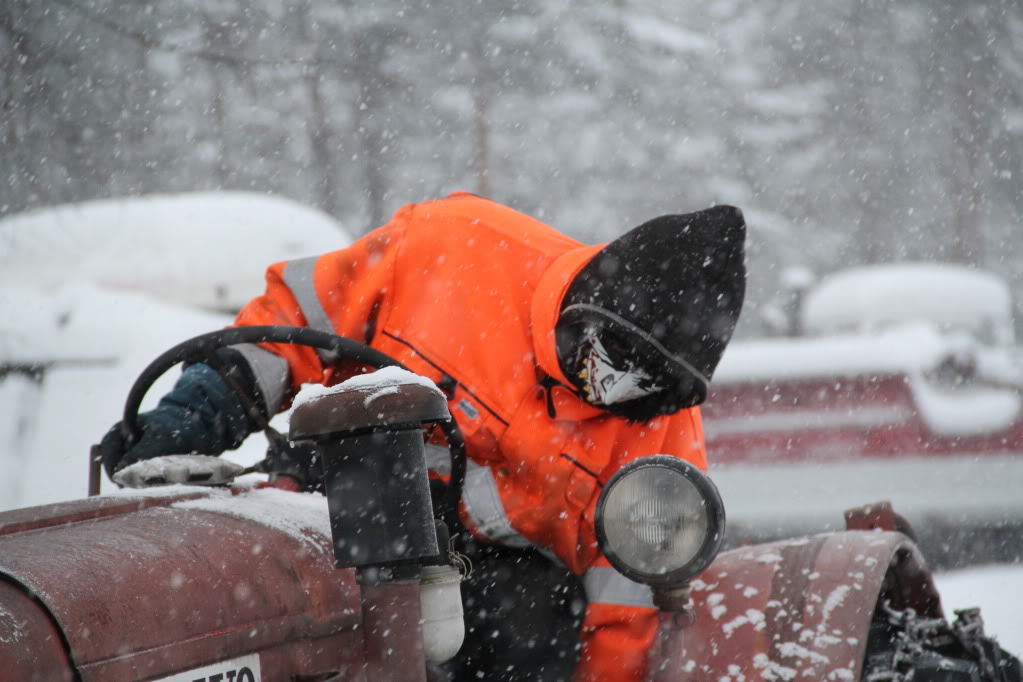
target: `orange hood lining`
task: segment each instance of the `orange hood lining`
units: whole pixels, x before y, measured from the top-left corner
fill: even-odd
[[[531,306],[531,329],[534,349],[539,367],[549,376],[566,386],[571,386],[570,382],[563,373],[557,358],[555,328],[563,300],[569,286],[575,277],[606,244],[590,245],[569,250],[554,260],[541,277],[534,293]]]

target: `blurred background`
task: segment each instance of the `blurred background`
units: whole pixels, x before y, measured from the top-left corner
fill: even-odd
[[[400,205],[464,188],[509,204],[585,241],[604,241],[654,215],[731,202],[746,210],[750,226],[751,299],[739,335],[765,333],[763,310],[778,293],[786,268],[801,267],[819,275],[849,264],[924,259],[982,266],[1020,284],[1023,268],[1023,192],[1023,6],[1010,0],[822,0],[809,7],[790,0],[622,0],[417,3],[398,0],[186,0],[146,4],[131,0],[6,0],[0,8],[0,216],[66,202],[192,190],[239,189],[273,193],[324,210],[356,236],[381,223]]]

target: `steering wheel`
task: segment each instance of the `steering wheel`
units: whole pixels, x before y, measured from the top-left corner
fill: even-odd
[[[140,439],[143,432],[138,418],[141,401],[157,379],[176,364],[204,362],[216,367],[215,351],[220,348],[243,343],[284,343],[308,346],[333,352],[339,360],[349,360],[378,369],[391,366],[408,369],[398,361],[386,354],[354,340],[328,333],[306,328],[268,325],[229,328],[203,334],[187,340],[171,348],[152,361],[140,374],[129,391],[124,408],[122,425],[128,446]],[[448,442],[451,459],[451,473],[450,482],[443,498],[434,504],[434,514],[439,518],[457,518],[457,506],[461,498],[466,469],[466,457],[464,440],[460,429],[453,418],[439,424]],[[271,427],[260,416],[258,420],[267,436],[271,450],[278,451],[288,439]],[[247,409],[252,410],[246,396],[240,396]]]

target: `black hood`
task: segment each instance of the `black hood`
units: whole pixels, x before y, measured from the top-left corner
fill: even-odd
[[[746,274],[744,262],[745,224],[741,210],[730,206],[718,206],[693,213],[661,216],[636,227],[598,252],[568,286],[557,325],[559,336],[559,358],[566,376],[572,377],[572,368],[565,366],[572,352],[564,344],[572,339],[571,328],[594,323],[606,327],[636,347],[637,361],[658,369],[671,389],[685,394],[668,407],[674,410],[701,403],[705,398],[708,384],[736,327],[744,298]]]

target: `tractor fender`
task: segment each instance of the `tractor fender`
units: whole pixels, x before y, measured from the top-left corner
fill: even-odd
[[[233,661],[256,661],[265,680],[334,675],[339,679],[358,679],[364,666],[360,595],[353,570],[335,570],[325,498],[275,490],[236,491],[189,488],[187,494],[97,498],[0,514],[0,627],[7,613],[22,626],[6,635],[0,628],[0,661],[10,679],[72,679],[116,682],[162,678]],[[52,664],[54,668],[39,678],[38,667]]]
[[[76,679],[61,633],[49,613],[20,586],[0,578],[0,669],[9,672],[16,679],[28,682],[71,682]]]
[[[942,617],[940,601],[930,573],[917,547],[902,533],[875,531],[844,531],[738,548],[723,553],[690,587],[696,617],[691,621],[669,612],[662,613],[660,634],[652,652],[650,680],[676,682],[683,679],[744,680],[782,680],[799,679],[852,681],[860,679],[873,615],[878,604],[886,599],[898,609],[912,608],[927,617]]]

